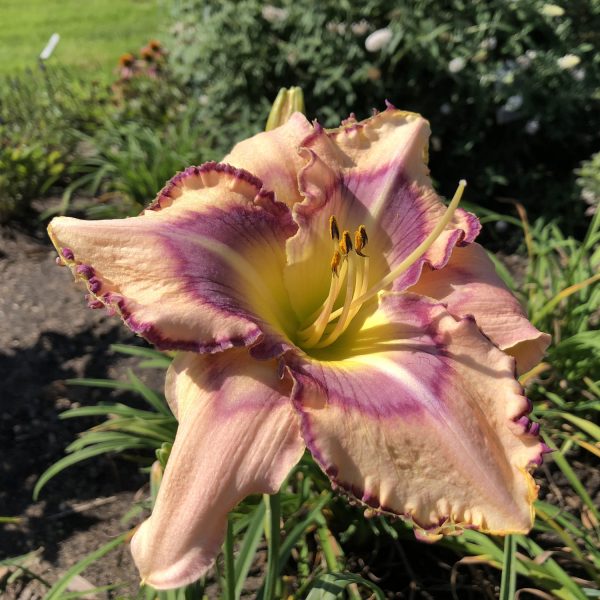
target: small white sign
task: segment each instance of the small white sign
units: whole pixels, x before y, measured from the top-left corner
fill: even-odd
[[[39,56],[40,60],[44,61],[48,59],[52,54],[60,40],[60,35],[57,33],[53,33],[49,39],[48,43],[46,45]]]

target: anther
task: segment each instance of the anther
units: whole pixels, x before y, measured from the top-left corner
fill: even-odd
[[[339,227],[338,229],[337,221],[334,215],[332,215],[329,220],[329,227],[330,235],[332,240],[339,240],[340,238]]]
[[[358,231],[360,234],[363,243],[363,247],[367,245],[368,241],[368,238],[365,226],[364,225],[360,225],[358,229]]]
[[[339,251],[337,250],[336,249],[332,258],[331,263],[331,267],[332,273],[336,276],[338,276],[338,269],[341,262],[342,257]]]
[[[342,254],[346,256],[352,251],[353,247],[351,237],[349,231],[345,230],[339,243],[339,247]]]
[[[355,233],[355,250],[358,255],[362,257],[367,257],[362,253],[362,249],[367,245],[368,241],[368,237],[364,225],[361,225]]]

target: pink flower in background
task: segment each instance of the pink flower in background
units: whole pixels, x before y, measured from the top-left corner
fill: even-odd
[[[63,260],[86,283],[94,303],[116,310],[130,328],[163,350],[180,350],[167,373],[166,396],[180,424],[152,516],[140,526],[132,541],[133,554],[143,580],[160,589],[193,582],[211,566],[223,540],[228,512],[249,493],[275,493],[307,447],[334,484],[374,510],[400,515],[412,522],[419,537],[433,540],[469,527],[496,533],[525,532],[531,527],[537,488],[529,472],[540,460],[544,448],[537,437],[538,425],[529,420],[530,405],[514,376],[536,364],[550,340],[529,323],[516,299],[501,282],[484,250],[474,242],[481,226],[475,216],[456,207],[463,189],[462,183],[448,210],[433,191],[426,166],[428,123],[418,115],[390,108],[365,121],[346,120],[339,129],[325,130],[296,113],[285,125],[239,143],[222,162],[192,167],[174,177],[140,216],[127,219],[89,222],[63,217],[53,220],[48,230]]]

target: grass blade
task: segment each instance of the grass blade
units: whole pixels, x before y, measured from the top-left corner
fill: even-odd
[[[582,500],[588,507],[597,520],[600,521],[600,512],[584,486],[575,473],[562,453],[558,451],[556,445],[545,435],[543,435],[544,440],[549,447],[556,451],[551,455],[554,461],[566,477],[573,488]]]
[[[355,583],[363,586],[373,592],[372,596],[377,600],[385,600],[385,597],[381,589],[373,583],[357,575],[350,573],[330,573],[319,576],[313,583],[312,589],[305,600],[331,600],[338,599],[348,585]]]
[[[260,502],[257,506],[245,535],[235,566],[235,596],[236,600],[240,598],[244,583],[246,579],[264,530],[264,520],[266,509],[264,502]]]
[[[516,589],[516,572],[515,563],[517,560],[516,555],[516,540],[514,535],[507,535],[505,538],[500,593],[499,600],[513,600]]]
[[[47,482],[63,470],[76,463],[101,454],[109,452],[120,452],[124,450],[142,448],[147,447],[143,444],[138,442],[124,443],[118,446],[111,442],[106,444],[98,444],[91,447],[80,450],[61,459],[49,467],[40,477],[36,483],[33,492],[33,499],[37,501],[40,492]]]
[[[278,576],[280,571],[279,566],[280,562],[279,558],[280,554],[280,520],[281,516],[280,495],[278,493],[265,496],[264,500],[267,505],[266,510],[266,516],[268,520],[269,527],[268,532],[268,558],[267,571],[265,579],[264,588],[263,600],[274,600],[275,596],[275,590]]]

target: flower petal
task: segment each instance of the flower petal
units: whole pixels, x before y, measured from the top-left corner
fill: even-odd
[[[196,581],[212,565],[224,538],[228,512],[249,494],[276,492],[291,469],[301,457],[304,449],[296,416],[289,399],[291,385],[289,377],[280,380],[276,361],[254,361],[245,350],[234,349],[219,354],[200,356],[186,353],[178,356],[170,367],[167,378],[167,392],[171,405],[176,405],[179,422],[177,434],[151,517],[142,524],[132,540],[132,553],[144,582],[160,589],[176,587]]]
[[[422,534],[433,536],[452,533],[468,527],[497,533],[524,532],[531,528],[537,487],[527,469],[539,463],[543,447],[526,415],[531,408],[514,377],[514,361],[483,337],[471,318],[457,321],[441,304],[413,294],[391,292],[380,295],[380,308],[338,352],[338,359],[320,362],[302,355],[288,360],[296,384],[292,397],[302,417],[301,426],[308,448],[332,481],[372,508],[411,518]]]
[[[263,132],[243,141],[239,142],[223,160],[223,162],[248,170],[260,178],[266,189],[274,192],[277,200],[291,206],[302,199],[298,189],[298,173],[305,161],[301,157],[298,152],[301,141],[314,130],[302,113],[294,113],[290,119],[283,125],[267,132]]]
[[[376,282],[403,260],[427,237],[445,212],[445,207],[431,186],[426,164],[429,124],[421,116],[390,108],[360,123],[350,118],[340,128],[329,131],[319,128],[303,141],[301,150],[307,161],[299,176],[300,189],[306,199],[293,207],[294,217],[299,226],[298,233],[287,242],[288,264],[286,283],[297,314],[303,316],[315,309],[326,294],[330,275],[331,240],[327,236],[329,217],[335,215],[340,227],[353,233],[361,224],[365,226],[369,236],[368,254],[370,258],[372,282]],[[471,242],[477,235],[480,227],[477,217],[458,208],[453,219],[429,250],[395,281],[394,290],[402,290],[416,282],[424,261],[439,269],[446,263],[455,244]],[[318,290],[308,298],[300,293],[299,280],[304,289]]]
[[[447,265],[442,270],[423,269],[420,279],[409,291],[434,298],[447,304],[448,310],[457,317],[472,315],[483,332],[501,349],[516,358],[518,374],[526,372],[538,363],[551,340],[550,336],[537,330],[528,320],[522,307],[497,274],[494,265],[480,245],[474,243],[467,246],[455,249]]]
[[[120,313],[129,327],[162,349],[180,349],[207,352],[256,343],[269,329],[280,330],[289,326],[290,311],[287,307],[287,296],[281,281],[285,262],[284,241],[297,230],[288,208],[274,200],[272,193],[265,192],[260,181],[248,173],[222,164],[208,163],[199,167],[192,167],[174,177],[160,193],[154,203],[138,217],[118,220],[86,221],[63,217],[54,219],[49,226],[49,233],[64,262],[70,266],[77,278],[85,280],[92,297]]]

